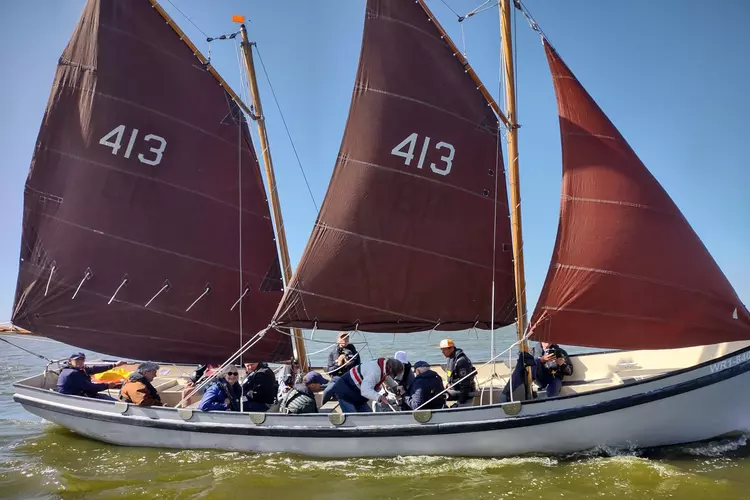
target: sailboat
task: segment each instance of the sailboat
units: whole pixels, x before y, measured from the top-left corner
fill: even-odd
[[[526,322],[514,94],[509,91],[504,114],[422,0],[367,0],[362,48],[348,121],[330,185],[305,252],[268,322],[252,338],[276,346],[261,352],[278,360],[289,354],[277,339],[291,339],[295,328],[341,329],[372,332],[452,331],[517,324],[521,351],[531,339],[620,350],[573,356],[575,371],[560,396],[489,404],[481,394],[475,407],[407,412],[290,415],[270,413],[201,412],[190,408],[149,408],[64,395],[49,390],[56,375],[47,373],[16,383],[14,399],[31,412],[92,438],[120,445],[295,453],[323,457],[423,455],[503,456],[530,453],[568,453],[599,447],[648,447],[696,441],[750,430],[750,402],[741,395],[750,381],[750,314],[682,214],[543,35],[542,39],[556,91],[563,150],[563,186],[560,223],[550,268],[536,310]],[[122,236],[105,252],[80,252],[82,241],[59,248],[47,243],[20,272],[16,320],[22,327],[54,336],[65,330],[78,345],[97,328],[61,327],[51,322],[61,305],[38,314],[46,282],[57,293],[74,292],[63,257],[80,251],[75,261],[84,271],[94,258],[111,288],[129,278],[115,301],[152,291],[141,288],[143,279],[160,286],[162,269],[144,257],[136,261],[150,272],[142,276],[120,265]],[[175,61],[193,57],[153,0],[109,2],[90,0],[67,53],[73,75],[58,71],[60,85],[90,77],[80,51],[102,46],[108,33],[138,43],[149,37]],[[105,164],[130,151],[130,143],[148,148],[137,152],[150,161],[173,150],[161,148],[167,132],[144,130],[149,136],[135,135],[128,120],[121,141],[114,133],[102,153],[96,141],[78,146]],[[227,89],[192,58],[182,82],[206,82],[207,110],[234,108]],[[81,282],[89,292],[87,302],[65,301],[71,316],[100,310],[99,322],[109,318],[104,290],[94,294],[93,279]],[[76,92],[66,116],[101,126],[96,103]],[[513,81],[508,0],[500,1],[507,80]],[[501,143],[501,126],[508,130],[510,194],[506,189]],[[26,207],[26,221],[65,205],[50,199],[43,208]],[[48,111],[31,177],[46,151],[46,125],[57,117]],[[270,267],[259,267],[250,293],[257,293]],[[196,293],[207,276],[199,276],[178,288]],[[145,317],[153,312],[138,310],[152,337],[180,334],[153,330]],[[122,225],[121,213],[105,213],[98,216]],[[167,361],[193,361],[188,353],[169,355]],[[126,65],[129,47],[125,43],[116,49]],[[75,128],[65,140],[73,145],[82,132]],[[494,363],[487,366],[506,375],[508,367]],[[51,105],[67,102],[53,90]],[[69,242],[53,231],[47,238]],[[181,107],[179,96],[163,96]],[[235,281],[227,289],[244,294]],[[220,118],[213,114],[207,121],[215,126]],[[260,189],[246,196],[263,199]],[[232,122],[232,135],[243,129]],[[194,226],[189,234],[204,238]]]

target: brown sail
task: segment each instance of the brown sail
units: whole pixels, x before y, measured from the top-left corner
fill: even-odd
[[[495,277],[495,326],[509,325],[515,321],[515,298],[506,189],[497,134],[497,120],[474,83],[441,36],[439,31],[418,2],[399,0],[368,0],[361,53],[346,131],[328,191],[309,242],[274,320],[277,325],[396,332],[442,329],[488,328],[491,322],[491,295],[493,272],[493,220],[497,210]]]
[[[534,338],[568,344],[618,348],[669,348],[750,339],[750,316],[726,278],[678,208],[550,45],[544,42],[557,96],[562,140],[563,180],[560,223],[550,269],[531,323]]]
[[[12,323],[63,342],[115,356],[176,362],[220,362],[239,348],[239,305],[230,310],[247,286],[242,302],[244,341],[268,324],[282,294],[276,246],[260,172],[247,129],[236,104],[148,0],[89,0],[73,35],[60,60],[26,185],[20,267]],[[289,359],[292,350],[288,337],[269,331],[246,357],[265,360]],[[239,263],[240,213],[242,224],[242,277]]]

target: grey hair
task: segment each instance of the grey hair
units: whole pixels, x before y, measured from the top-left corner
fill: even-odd
[[[160,367],[157,363],[153,362],[144,362],[139,365],[136,370],[137,373],[144,374],[147,372],[152,371],[158,371]]]
[[[394,358],[386,358],[386,367],[387,373],[393,377],[396,377],[404,372],[404,365],[398,360]]]
[[[226,365],[221,371],[220,376],[222,377],[226,377],[226,376],[229,371],[238,372],[239,374],[239,368],[236,366],[232,364],[228,365]]]

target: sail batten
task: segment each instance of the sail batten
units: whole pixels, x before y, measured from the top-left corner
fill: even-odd
[[[360,59],[345,133],[328,190],[311,237],[273,322],[278,326],[393,332],[423,331],[432,329],[455,330],[509,325],[515,321],[515,295],[508,205],[497,117],[436,26],[418,2],[395,0],[368,0]],[[491,297],[493,278],[497,286],[493,319]],[[497,234],[493,242],[493,222],[497,212]]]
[[[274,234],[262,179],[248,129],[234,95],[212,69],[206,66],[173,24],[165,24],[162,11],[149,0],[88,0],[78,25],[61,57],[26,184],[20,263],[12,321],[16,324],[46,337],[113,356],[190,363],[222,362],[269,322],[283,293]],[[267,333],[244,358],[278,362],[292,357],[289,337],[275,331]],[[245,290],[241,339],[238,309],[229,310]],[[243,252],[241,266],[238,250],[241,241]]]
[[[563,173],[560,221],[551,263],[530,327],[534,338],[566,344],[629,349],[673,348],[750,339],[750,315],[708,251],[675,204],[551,46],[545,40],[544,44],[553,79],[558,105],[562,147]]]

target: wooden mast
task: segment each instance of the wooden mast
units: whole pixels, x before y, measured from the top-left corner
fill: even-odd
[[[517,306],[517,335],[519,340],[524,337],[527,321],[526,298],[526,289],[524,269],[520,187],[518,153],[518,126],[516,106],[514,64],[511,27],[512,13],[510,0],[500,0],[500,16],[502,47],[502,55],[505,67],[506,101],[506,114],[510,123],[508,127],[508,166],[510,190],[512,236],[514,255],[514,269]],[[528,352],[528,344],[525,340],[520,347],[523,352]],[[531,397],[531,385],[527,384],[527,398]],[[530,368],[527,368],[527,381],[530,382]]]
[[[284,283],[288,284],[291,278],[292,272],[284,226],[269,146],[264,116],[257,83],[252,54],[252,44],[248,40],[246,28],[242,23],[240,30],[242,41],[242,47],[255,114],[251,115],[257,124],[269,193],[278,242]],[[293,344],[298,363],[304,374],[308,369],[308,363],[302,331],[297,328],[292,329],[293,337]]]

